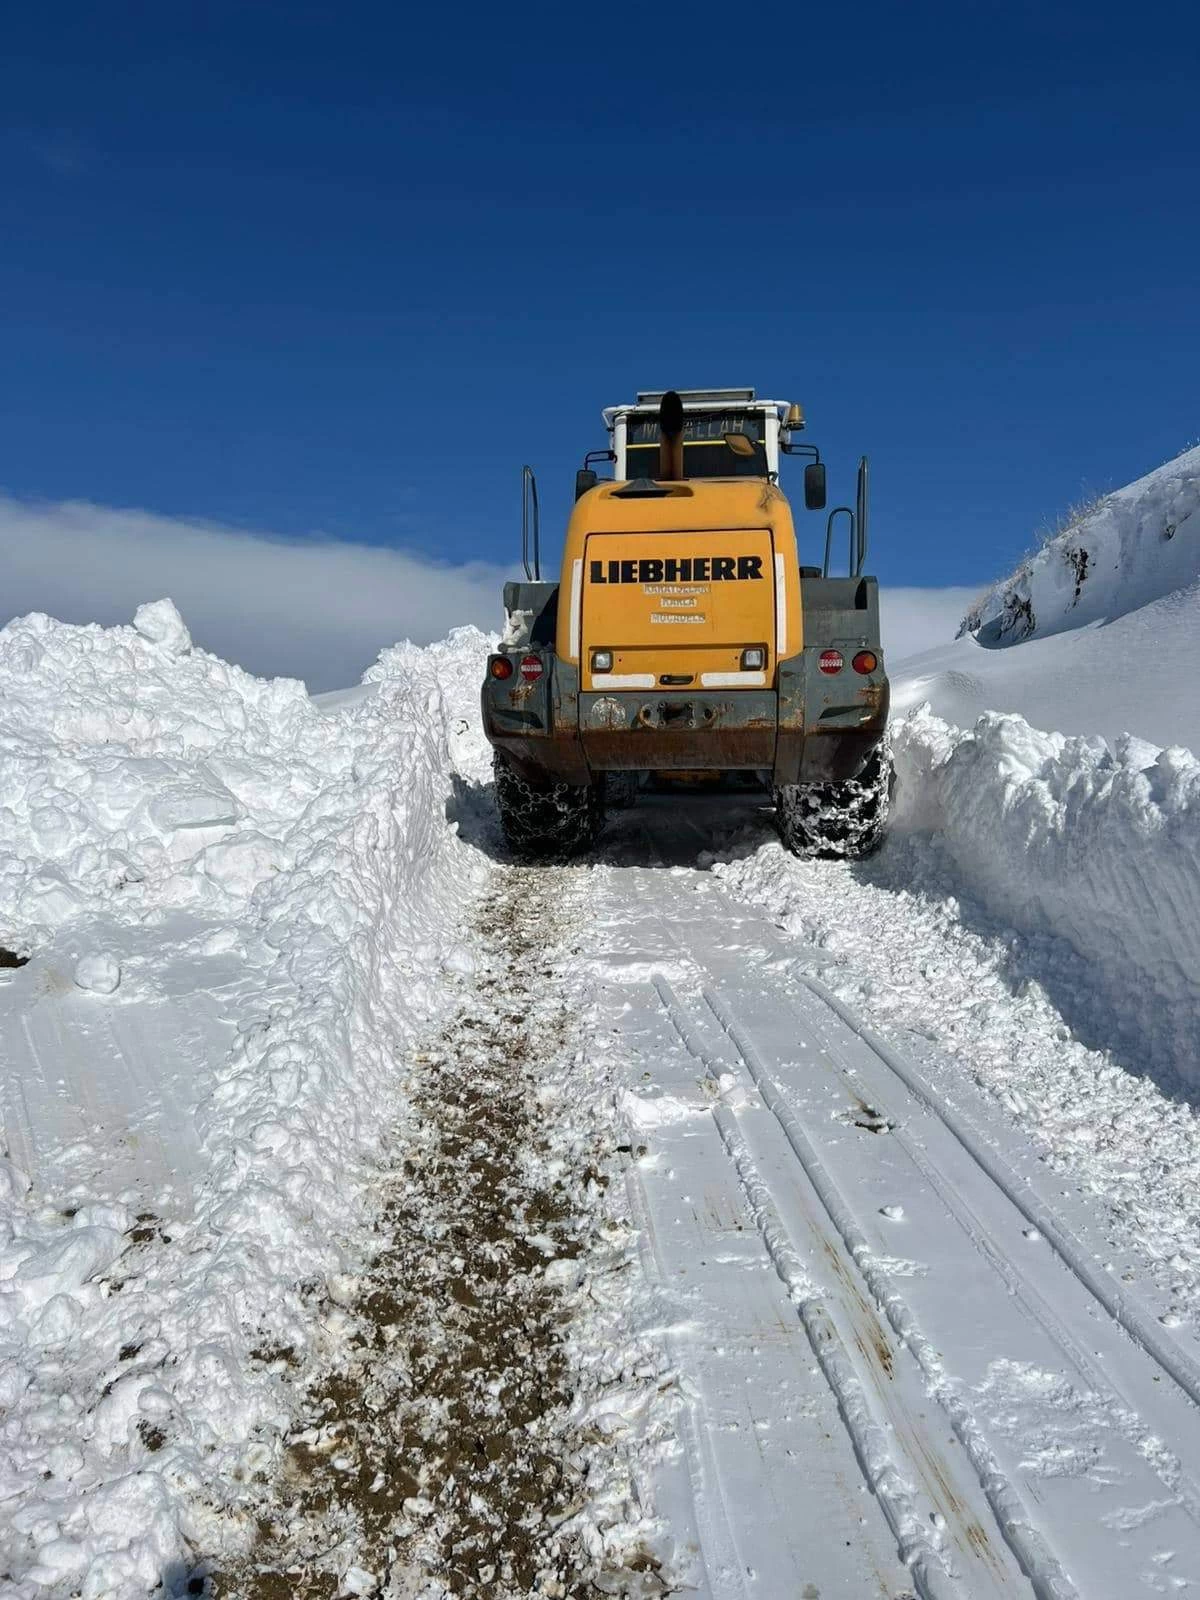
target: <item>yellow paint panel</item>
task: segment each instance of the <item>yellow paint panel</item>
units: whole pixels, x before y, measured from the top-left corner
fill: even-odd
[[[592,689],[591,652],[599,648],[613,651],[613,666],[601,677],[650,677],[645,687],[660,686],[663,675],[690,679],[677,687],[700,687],[703,673],[737,673],[743,648],[757,646],[767,649],[766,682],[772,681],[776,644],[775,573],[771,532],[761,529],[690,532],[597,533],[587,537],[584,554],[582,602],[583,688]]]
[[[608,548],[598,541],[674,538],[699,547],[691,553],[727,555],[726,538],[763,540],[777,560],[772,594],[781,597],[781,631],[737,640],[720,631],[691,645],[676,643],[676,651],[713,651],[704,670],[723,672],[738,670],[735,658],[743,644],[766,643],[771,649],[772,672],[775,658],[797,655],[803,643],[798,553],[790,508],[780,488],[761,479],[691,479],[669,487],[669,492],[651,497],[626,497],[621,484],[603,484],[583,495],[573,509],[565,541],[557,620],[557,647],[563,659],[586,668],[588,658],[580,659],[578,645],[585,628],[594,643],[619,650],[650,651],[662,648],[645,636],[640,644],[624,631],[613,640],[601,640],[592,629],[598,617],[601,626],[621,623],[621,613],[602,609],[584,624],[585,554],[596,540],[598,554],[609,560]],[[759,600],[752,609],[768,620],[767,607]],[[654,666],[646,655],[637,663],[644,673]],[[680,672],[689,670],[681,653]],[[627,662],[626,673],[638,670]]]

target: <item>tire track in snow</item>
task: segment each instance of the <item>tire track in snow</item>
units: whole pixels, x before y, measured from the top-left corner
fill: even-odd
[[[1039,1600],[1080,1600],[1079,1593],[1032,1520],[1014,1484],[1002,1470],[972,1412],[946,1382],[937,1353],[921,1333],[890,1278],[880,1266],[824,1166],[764,1066],[751,1039],[708,986],[701,985],[704,1001],[744,1062],[764,1102],[780,1126],[850,1256],[876,1300],[883,1307],[901,1343],[910,1350],[966,1452],[999,1529]],[[724,1064],[708,1052],[667,980],[657,975],[653,983],[685,1046],[708,1071],[719,1077]],[[840,1376],[827,1371],[858,1453],[871,1479],[870,1457],[865,1454],[860,1415],[843,1406]],[[741,1138],[734,1115],[718,1106],[713,1108],[727,1149],[733,1157],[730,1137]],[[899,1502],[879,1497],[903,1550],[907,1543],[898,1530]],[[787,1237],[764,1183],[759,1198],[769,1206],[774,1236]],[[643,825],[643,837],[660,860],[664,858],[651,831]],[[683,947],[673,928],[663,922],[666,941],[681,951]],[[929,1583],[928,1569],[914,1567],[914,1578]],[[980,1550],[979,1540],[967,1529],[969,1547]],[[931,1546],[943,1575],[946,1571],[939,1552]],[[805,1325],[820,1359],[820,1352],[807,1321]],[[837,1250],[830,1249],[831,1262],[839,1266]],[[911,1559],[912,1537],[910,1533],[905,1559]],[[745,1160],[750,1161],[748,1148],[741,1142]],[[767,1240],[773,1262],[777,1256]]]
[[[865,1389],[855,1373],[852,1359],[826,1308],[823,1297],[805,1270],[739,1129],[735,1115],[725,1107],[716,1104],[712,1113],[726,1151],[733,1163],[768,1254],[797,1309],[823,1374],[837,1398],[838,1406],[871,1489],[879,1501],[922,1600],[970,1600],[951,1573],[925,1527],[881,1426],[873,1417]]]
[[[1160,1328],[1140,1306],[1121,1294],[1111,1278],[1093,1266],[1085,1249],[1045,1205],[1025,1190],[1006,1163],[990,1150],[960,1115],[941,1102],[912,1065],[881,1040],[819,981],[801,973],[801,982],[833,1011],[925,1108],[937,1117],[977,1165],[1052,1246],[1064,1264],[1120,1326],[1151,1356],[1193,1404],[1200,1406],[1200,1365]]]
[[[748,1592],[745,1576],[746,1563],[740,1550],[711,1443],[711,1428],[702,1392],[698,1392],[680,1409],[677,1425],[681,1431],[691,1497],[692,1526],[686,1530],[674,1527],[677,1540],[698,1550],[708,1583],[707,1600],[746,1600]],[[664,1274],[655,1244],[655,1231],[649,1204],[636,1166],[630,1165],[625,1175],[631,1215],[638,1232],[643,1267],[649,1280],[661,1282]],[[675,1357],[678,1342],[669,1328],[661,1335],[664,1346]]]
[[[642,890],[639,909],[618,892],[615,910],[644,925],[631,933],[631,947],[675,982],[695,973],[737,1008],[731,1019],[754,1049],[739,1017],[761,1018],[753,1031],[769,1043],[757,1058],[772,1063],[785,1109],[802,1116],[812,1144],[864,1221],[860,1233],[893,1283],[902,1276],[904,1302],[930,1340],[950,1339],[945,1359],[929,1344],[944,1383],[967,1405],[994,1463],[1053,1544],[1048,1553],[1073,1593],[1170,1592],[1195,1580],[1198,1440],[1194,1408],[1178,1406],[1178,1391],[1124,1319],[1099,1314],[1091,1288],[1053,1245],[1059,1228],[1077,1251],[1082,1248],[1048,1207],[1031,1218],[1012,1193],[943,1122],[932,1090],[924,1098],[871,1050],[856,1017],[821,1020],[817,987],[796,969],[795,950],[752,909],[738,909],[635,819],[613,864]],[[821,1209],[781,1138],[782,1125],[754,1100],[744,1111],[736,1088],[729,1101],[785,1226],[819,1277]],[[881,1418],[891,1417],[918,1452],[924,1428],[910,1439],[914,1389],[937,1396],[914,1363],[896,1353],[896,1378],[910,1393],[898,1412],[887,1372],[862,1374]],[[847,1146],[844,1131],[858,1120],[845,1101],[846,1077],[886,1108],[894,1087],[893,1126],[857,1125],[896,1136]],[[664,1106],[691,1104],[680,1067],[647,1054],[647,1126],[654,1126],[655,1094],[670,1095]],[[930,1246],[922,1262],[890,1261],[886,1237],[897,1197]],[[675,1205],[690,1203],[704,1167],[669,1134],[662,1150],[682,1156]],[[837,1285],[828,1303],[851,1350],[860,1331]],[[992,1520],[974,1474],[962,1477],[958,1486],[987,1526]],[[1008,1240],[1022,1235],[1052,1242],[1018,1265]],[[699,1032],[726,1074],[733,1058],[701,1018]],[[927,1125],[928,1156],[916,1130],[926,1108],[939,1116]],[[1147,1324],[1151,1341],[1171,1351],[1176,1341]],[[664,873],[628,837],[637,830]],[[1118,1283],[1100,1281],[1101,1288],[1128,1306]],[[678,820],[673,810],[667,830],[677,843]],[[1013,1567],[1014,1592],[1029,1592]],[[663,1184],[666,1221],[673,1196]],[[889,1220],[869,1227],[876,1208]]]
[[[1118,1382],[1091,1357],[1038,1290],[1030,1284],[957,1187],[949,1183],[898,1119],[888,1117],[892,1136],[976,1249],[1003,1281],[1011,1297],[1021,1304],[1095,1393],[1108,1393],[1115,1403],[1112,1415],[1123,1423],[1121,1431],[1200,1526],[1200,1489],[1177,1457],[1167,1452],[1162,1441],[1140,1422],[1137,1405],[1123,1391]],[[982,1166],[976,1149],[987,1149],[962,1118],[944,1112],[926,1085],[917,1093],[912,1082],[923,1082],[913,1067],[905,1062],[901,1082],[953,1133],[976,1164]],[[802,974],[800,980],[823,1000],[858,1038],[868,1045],[891,1072],[897,1071],[872,1034],[818,982]],[[1012,1192],[1018,1181],[999,1158],[989,1154],[989,1160],[1007,1179],[997,1185],[1027,1221],[1034,1220]],[[1090,1290],[1090,1286],[1050,1240],[1064,1266]],[[1058,1228],[1083,1259],[1083,1248],[1060,1224]],[[964,1143],[949,1117],[970,1133],[971,1144]],[[872,1103],[887,1117],[887,1106],[873,1093]],[[1050,1239],[1050,1231],[1038,1224],[1038,1231]],[[993,1173],[984,1168],[986,1176],[996,1182]]]
[[[814,1283],[790,1237],[731,1110],[718,1102],[711,1109],[723,1144],[737,1172],[769,1256],[800,1317],[822,1371],[833,1393],[869,1485],[878,1499],[923,1600],[969,1600],[921,1518],[882,1426],[877,1422],[848,1351],[825,1304],[824,1292]],[[655,976],[654,986],[672,1023],[689,1053],[717,1079],[728,1066],[708,1051],[667,979]],[[968,1536],[968,1547],[978,1549],[983,1536],[980,1529],[978,1538]],[[863,1341],[866,1347],[879,1342],[868,1331]],[[1070,1600],[1075,1591],[1066,1590],[1054,1600]],[[891,1353],[881,1354],[876,1359],[890,1365]]]
[[[874,1299],[883,1309],[896,1334],[918,1364],[934,1396],[946,1414],[975,1471],[1002,1534],[1019,1561],[1039,1600],[1079,1600],[1078,1592],[1033,1521],[1015,1485],[1002,1470],[970,1408],[947,1381],[939,1355],[917,1323],[891,1275],[879,1261],[795,1115],[772,1080],[751,1037],[716,994],[705,987],[704,1000],[742,1058],[765,1105],[775,1117]]]

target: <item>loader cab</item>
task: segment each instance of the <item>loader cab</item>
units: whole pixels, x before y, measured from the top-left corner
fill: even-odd
[[[777,402],[758,400],[753,389],[680,391],[684,414],[683,448],[686,478],[778,478],[782,408]],[[658,392],[640,392],[634,405],[605,409],[604,422],[611,436],[616,481],[657,478],[660,441],[659,414],[663,395]]]

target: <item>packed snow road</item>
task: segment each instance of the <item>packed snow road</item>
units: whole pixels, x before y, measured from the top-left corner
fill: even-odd
[[[663,1571],[685,1592],[729,1596],[1098,1597],[1177,1592],[1200,1583],[1200,1367],[1079,1238],[1048,1172],[1031,1182],[1026,1141],[963,1082],[948,1101],[911,1056],[884,1043],[819,981],[826,954],[782,933],[770,918],[729,897],[711,872],[685,864],[711,836],[718,807],[657,798],[623,818],[592,881],[591,935],[578,980],[591,1002],[592,1053],[609,1064],[634,1153],[625,1176],[642,1262],[676,1378],[677,1456],[667,1452],[652,1475],[655,1501],[676,1541]]]

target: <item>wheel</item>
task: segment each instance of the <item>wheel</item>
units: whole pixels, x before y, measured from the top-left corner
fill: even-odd
[[[886,742],[875,748],[858,778],[842,783],[784,785],[773,791],[781,836],[786,847],[799,856],[851,859],[860,859],[873,853],[883,841],[894,774],[890,751]]]
[[[582,786],[550,781],[540,782],[525,777],[504,753],[495,750],[493,760],[496,802],[504,838],[514,853],[529,858],[542,859],[568,855],[589,847],[597,839],[604,822],[603,801],[597,785]]]
[[[628,809],[636,804],[642,775],[635,771],[613,771],[605,774],[603,781],[603,797],[606,808],[615,810]]]

